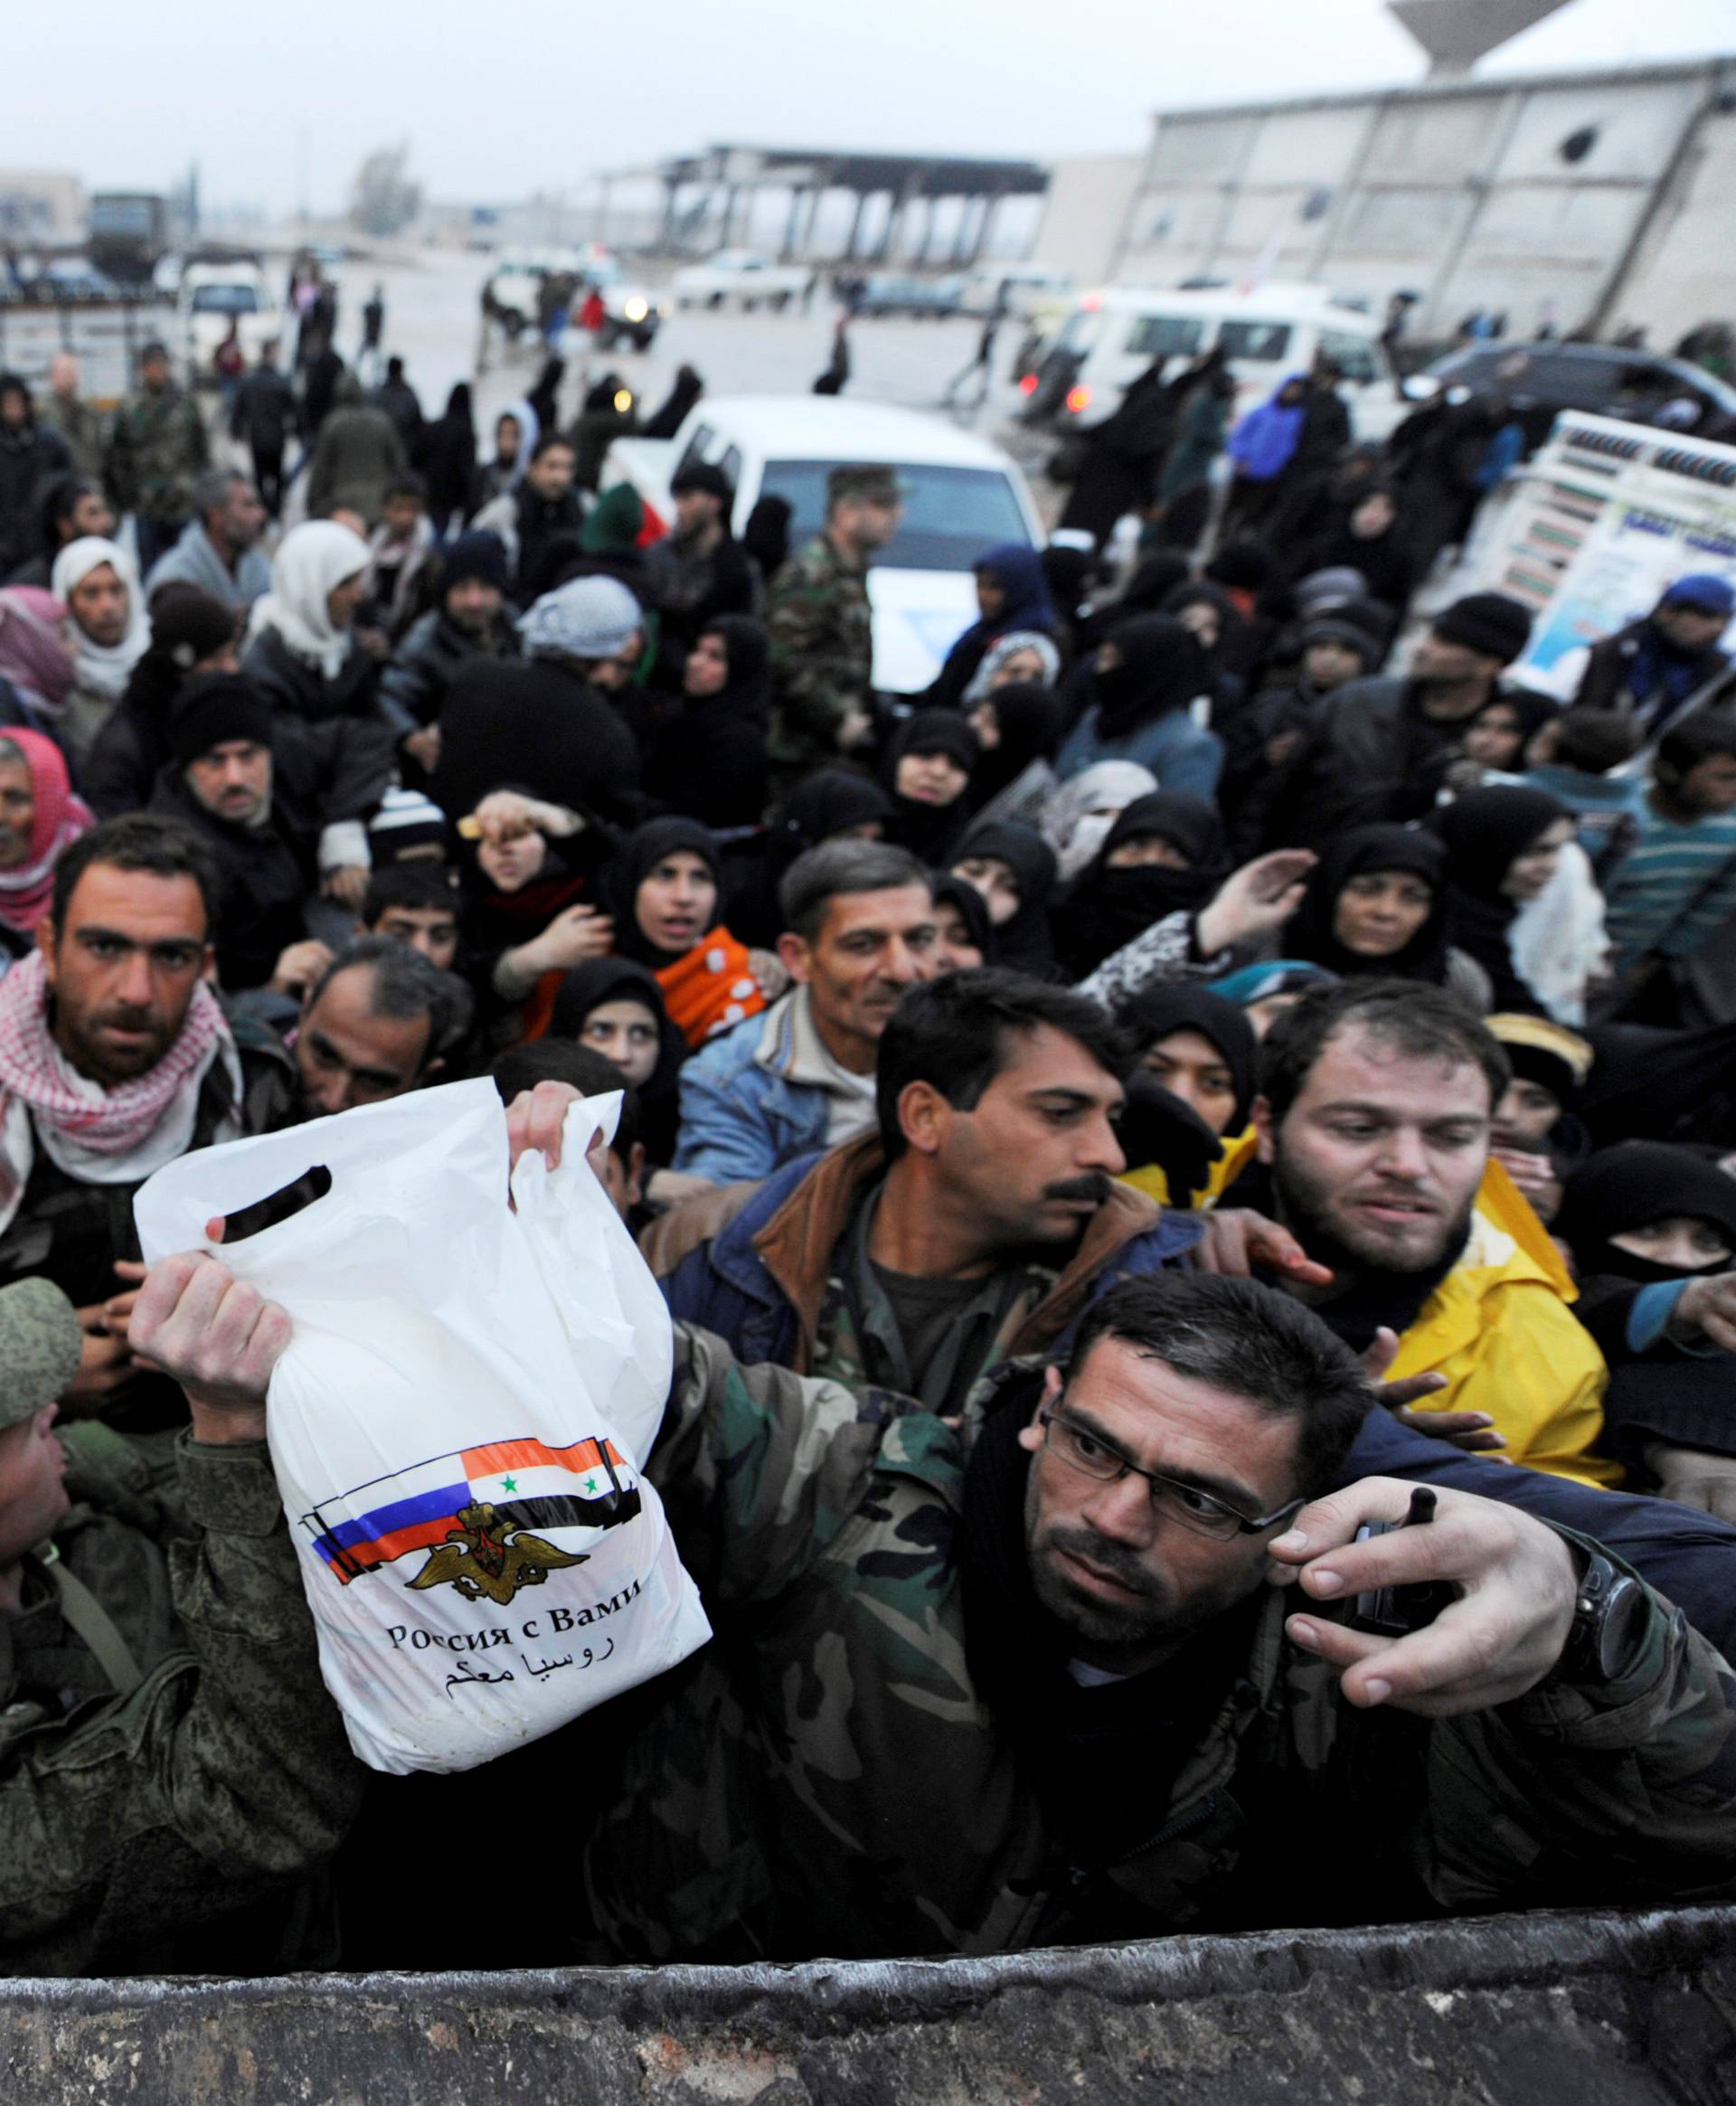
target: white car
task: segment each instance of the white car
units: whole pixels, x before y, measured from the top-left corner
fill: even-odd
[[[874,557],[866,579],[873,619],[873,684],[885,694],[910,694],[929,686],[954,640],[978,615],[972,566],[992,546],[1012,543],[1041,547],[1045,538],[1038,514],[1019,468],[997,447],[944,420],[891,406],[797,395],[705,399],[693,407],[674,440],[617,439],[604,466],[601,486],[624,479],[633,484],[661,526],[674,518],[670,486],[679,467],[702,461],[718,466],[735,487],[732,524],[739,534],[761,496],[780,496],[792,505],[789,548],[798,550],[824,526],[828,475],[840,465],[882,465],[893,467],[906,490],[903,521],[894,540]]]
[[[237,324],[241,346],[250,366],[255,363],[265,342],[283,339],[286,317],[276,304],[264,271],[258,264],[245,261],[224,263],[188,263],[181,274],[176,302],[192,379],[196,385],[215,381],[214,354],[227,336],[231,322]]]
[[[778,312],[804,297],[811,286],[813,274],[804,267],[775,265],[760,253],[742,249],[722,250],[704,262],[684,267],[675,273],[670,285],[679,307],[704,306],[717,307],[734,298],[748,311],[763,307]]]

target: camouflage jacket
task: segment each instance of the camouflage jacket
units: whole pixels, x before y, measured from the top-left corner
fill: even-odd
[[[829,540],[820,535],[781,568],[768,589],[762,619],[769,636],[775,704],[768,751],[772,760],[785,768],[805,767],[837,755],[836,732],[850,707],[871,708],[873,657],[872,618],[864,572],[844,562]]]
[[[108,449],[107,482],[115,504],[122,512],[133,511],[152,521],[183,521],[191,514],[193,481],[211,464],[208,437],[195,400],[173,384],[159,393],[142,392],[127,401],[118,412]]]
[[[358,1805],[362,1777],[319,1675],[314,1637],[265,1446],[178,1444],[176,1483],[166,1486],[127,1443],[101,1427],[75,1427],[65,1438],[73,1504],[46,1551],[26,1558],[21,1610],[0,1616],[0,1952],[8,1972],[32,1975],[271,1969],[296,1962],[306,1895],[298,1883],[335,1848]],[[52,1567],[57,1556],[108,1611],[144,1678],[121,1695],[63,1609]]]
[[[1329,1669],[1284,1641],[1281,1595],[1250,1604],[1246,1661],[1215,1717],[1184,1757],[1139,1845],[1086,1876],[1055,1839],[1014,1739],[981,1699],[968,1663],[959,1561],[967,1436],[895,1397],[734,1364],[714,1338],[678,1326],[672,1403],[652,1463],[683,1557],[704,1592],[715,1640],[658,1688],[659,1705],[625,1749],[618,1790],[587,1850],[587,1880],[596,1923],[618,1955],[652,1960],[997,1952],[1060,1939],[1355,1919],[1429,1905],[1484,1909],[1550,1899],[1624,1901],[1719,1892],[1736,1868],[1736,1752],[1729,1669],[1659,1597],[1627,1679],[1594,1692],[1556,1686],[1486,1714],[1435,1722],[1344,1705]],[[1392,1892],[1401,1862],[1412,1884]]]

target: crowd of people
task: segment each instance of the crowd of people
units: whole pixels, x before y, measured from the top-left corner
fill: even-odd
[[[1565,701],[1514,680],[1531,619],[1502,592],[1468,592],[1406,624],[1443,532],[1427,432],[1395,463],[1353,446],[1316,373],[1234,433],[1210,364],[1164,400],[1129,390],[1052,546],[985,548],[974,568],[978,611],[919,695],[876,690],[868,568],[901,529],[895,470],[841,466],[807,545],[708,465],[679,471],[667,529],[602,467],[609,380],[562,432],[553,380],[477,440],[465,389],[429,424],[394,359],[371,400],[344,374],[319,416],[317,291],[298,396],[268,356],[233,392],[234,466],[156,346],[108,428],[0,376],[0,1934],[13,1971],[121,1973],[454,1964],[442,1825],[498,1820],[505,1785],[563,1809],[537,1878],[562,1903],[500,1922],[497,1963],[995,1952],[1032,1944],[1505,1906],[1715,1897],[1736,1868],[1736,1029],[1718,998],[1736,895],[1736,708],[1721,699],[1731,586],[1698,571],[1588,654]],[[620,1124],[590,1159],[668,1302],[677,1348],[664,1429],[646,1463],[718,1635],[684,1669],[466,1777],[382,1778],[355,1763],[325,1690],[264,1441],[267,1386],[290,1319],[207,1256],[143,1267],[131,1200],[148,1176],[193,1150],[485,1074],[500,1090],[514,1147],[553,1154],[576,1097],[623,1091]],[[1210,560],[1175,525],[1224,443],[1239,469]],[[275,527],[295,435],[307,446],[306,518]],[[1144,544],[1118,579],[1105,548],[1130,512]],[[1368,1610],[1432,1584],[1429,1613]]]

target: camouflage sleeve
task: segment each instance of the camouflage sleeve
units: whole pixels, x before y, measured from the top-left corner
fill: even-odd
[[[709,1599],[722,1605],[769,1601],[819,1557],[855,1511],[892,1420],[917,1407],[885,1393],[801,1377],[771,1365],[741,1367],[715,1335],[678,1323],[669,1405],[647,1471],[664,1500],[683,1562]]]
[[[65,1729],[40,1724],[8,1747],[0,1717],[0,1952],[24,1972],[89,1972],[91,1959],[137,1950],[302,1875],[334,1850],[358,1808],[363,1772],[348,1752],[341,1721],[319,1678],[315,1639],[264,1445],[203,1447],[184,1440],[181,1450],[185,1507],[197,1535],[170,1548],[171,1585],[189,1649],[170,1655],[131,1695]]]
[[[866,709],[871,702],[870,682],[859,654],[851,648],[840,625],[835,589],[830,581],[816,580],[793,564],[778,576],[768,592],[763,619],[769,643],[770,665],[780,712],[786,726],[828,750],[835,747],[837,727],[852,704]]]
[[[1439,1722],[1430,1734],[1428,1822],[1423,1874],[1437,1901],[1454,1910],[1595,1901],[1616,1905],[1727,1895],[1736,1883],[1736,1676],[1719,1653],[1669,1602],[1647,1589],[1650,1616],[1627,1671],[1615,1683],[1591,1687],[1548,1683],[1500,1709]]]

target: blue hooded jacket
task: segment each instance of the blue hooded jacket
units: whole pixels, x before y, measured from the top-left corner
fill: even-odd
[[[1243,417],[1235,427],[1225,449],[1249,480],[1263,483],[1272,480],[1288,465],[1300,441],[1307,411],[1302,405],[1286,406],[1279,401],[1285,388],[1306,380],[1305,373],[1289,373],[1269,400]]]

